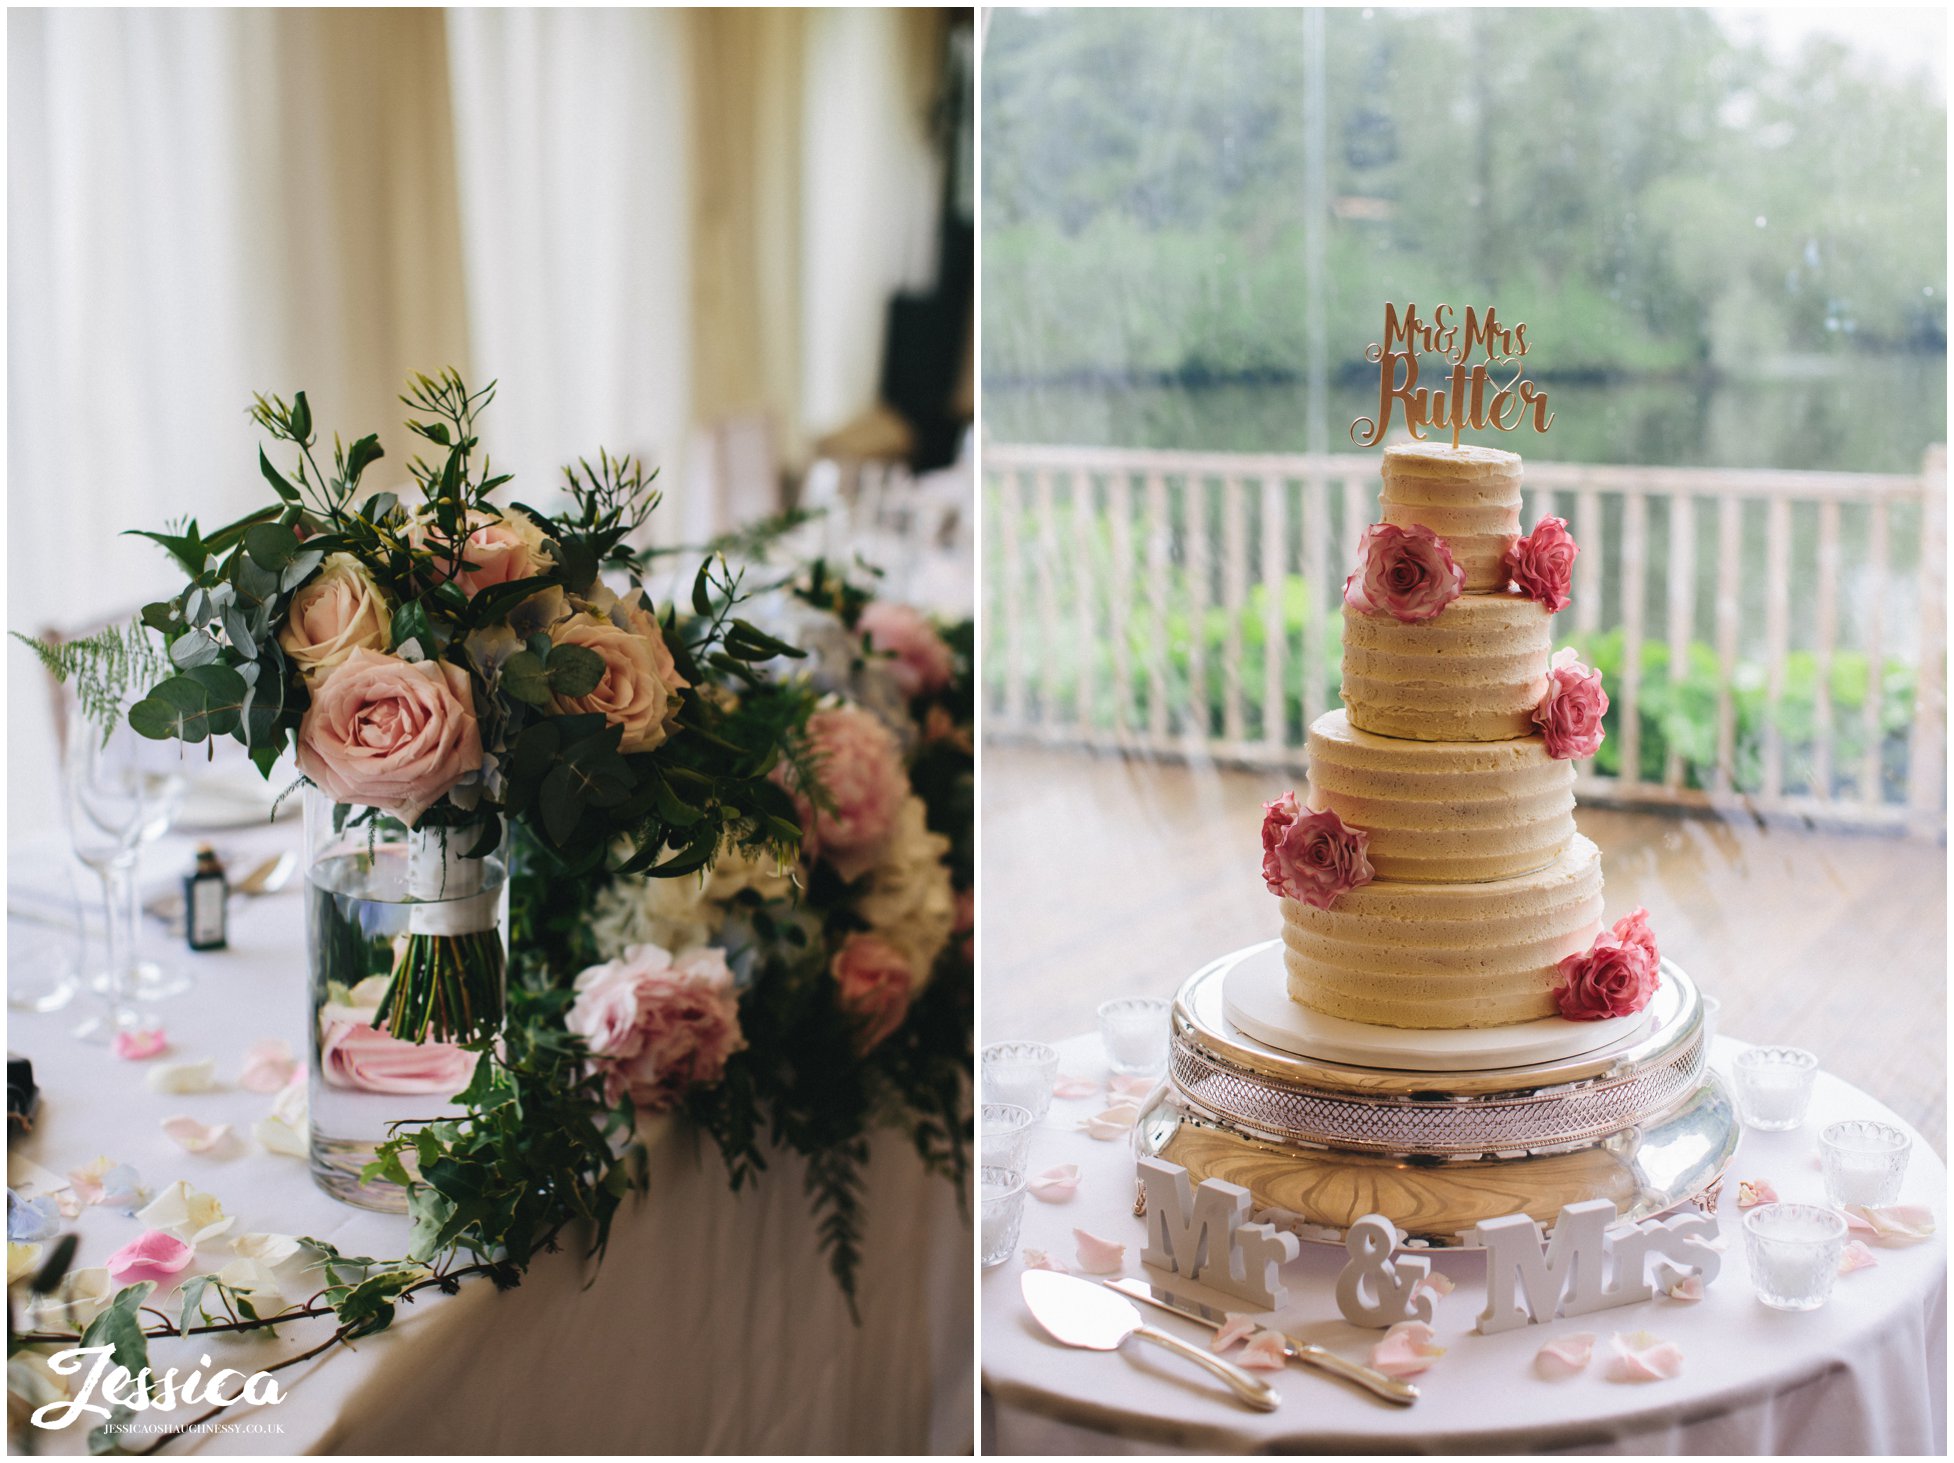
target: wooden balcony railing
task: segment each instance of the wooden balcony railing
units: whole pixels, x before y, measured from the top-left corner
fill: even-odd
[[[1917,475],[1526,463],[1526,526],[1551,513],[1566,517],[1579,544],[1574,604],[1558,618],[1557,633],[1607,673],[1609,744],[1583,769],[1579,792],[1589,800],[1692,805],[1944,835],[1946,448],[1932,447]],[[1276,768],[1301,767],[1304,726],[1337,701],[1341,587],[1362,528],[1376,518],[1378,457],[1232,454],[994,445],[983,452],[986,513],[984,652],[986,734]]]

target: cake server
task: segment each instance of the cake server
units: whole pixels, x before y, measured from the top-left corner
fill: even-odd
[[[1145,1325],[1137,1308],[1101,1286],[1075,1276],[1042,1270],[1027,1270],[1021,1277],[1021,1292],[1033,1315],[1051,1336],[1068,1346],[1101,1351],[1116,1351],[1128,1337],[1139,1336],[1198,1364],[1228,1384],[1242,1402],[1258,1410],[1272,1411],[1279,1405],[1279,1396],[1267,1383],[1235,1365],[1167,1333]]]
[[[1419,1400],[1420,1392],[1414,1384],[1342,1357],[1317,1344],[1300,1342],[1284,1335],[1287,1359],[1313,1366],[1360,1385],[1385,1400],[1407,1406]],[[1144,1279],[1130,1278],[1102,1282],[1107,1288],[1219,1331],[1225,1322],[1227,1313],[1193,1299],[1154,1287]]]

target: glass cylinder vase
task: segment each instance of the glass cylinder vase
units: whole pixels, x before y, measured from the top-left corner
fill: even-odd
[[[310,1163],[314,1181],[337,1199],[362,1207],[404,1213],[405,1190],[387,1180],[362,1181],[362,1171],[399,1127],[460,1115],[454,1099],[469,1083],[477,1062],[502,1031],[506,990],[508,858],[503,839],[484,849],[484,823],[411,827],[375,809],[337,804],[314,788],[306,789],[305,819],[309,972]]]

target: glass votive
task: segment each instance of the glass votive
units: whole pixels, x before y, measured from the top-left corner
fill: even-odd
[[[1765,1131],[1782,1131],[1796,1128],[1803,1124],[1818,1069],[1818,1059],[1809,1051],[1788,1047],[1750,1047],[1741,1052],[1733,1063],[1738,1107],[1746,1126]]]
[[[1795,1311],[1814,1310],[1824,1305],[1833,1287],[1846,1240],[1847,1222],[1836,1210],[1808,1204],[1778,1203],[1754,1207],[1743,1218],[1746,1249],[1752,1281],[1760,1301],[1773,1308]]]
[[[1022,1105],[1002,1103],[985,1103],[980,1108],[979,1159],[980,1167],[1025,1170],[1030,1137],[1034,1120],[1030,1110]]]
[[[1032,1042],[1010,1042],[986,1046],[981,1053],[981,1085],[983,1097],[988,1101],[1021,1106],[1031,1112],[1034,1121],[1042,1121],[1049,1110],[1057,1074],[1059,1058],[1056,1049],[1047,1044]]]
[[[1099,1030],[1109,1063],[1116,1074],[1154,1076],[1164,1072],[1168,1060],[1170,1002],[1157,998],[1120,998],[1104,1002],[1098,1008]]]
[[[1017,1246],[1026,1191],[1023,1169],[981,1166],[979,1173],[981,1266],[991,1268],[1008,1261]]]
[[[1870,1120],[1846,1120],[1827,1125],[1820,1134],[1821,1163],[1828,1202],[1838,1208],[1849,1204],[1888,1205],[1897,1201],[1910,1155],[1911,1139],[1902,1129]]]

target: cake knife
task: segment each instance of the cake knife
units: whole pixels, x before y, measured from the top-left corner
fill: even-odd
[[[1286,1359],[1315,1367],[1356,1383],[1389,1402],[1409,1406],[1420,1398],[1419,1388],[1407,1381],[1391,1377],[1371,1367],[1346,1359],[1317,1344],[1300,1342],[1284,1334]],[[1144,1279],[1127,1278],[1103,1281],[1110,1289],[1218,1331],[1227,1320],[1224,1312],[1193,1299],[1154,1286]]]

